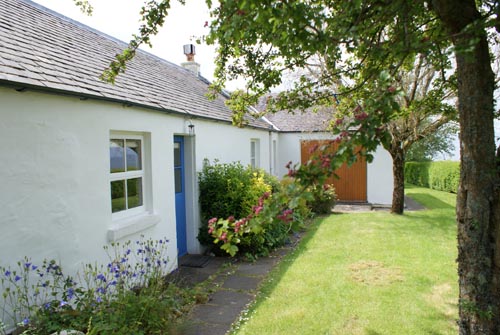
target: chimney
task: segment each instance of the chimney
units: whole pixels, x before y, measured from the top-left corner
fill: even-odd
[[[194,61],[195,51],[195,46],[192,44],[188,44],[183,46],[184,52],[187,58],[186,62],[181,63],[181,66],[198,76],[200,75],[200,64],[199,64]]]

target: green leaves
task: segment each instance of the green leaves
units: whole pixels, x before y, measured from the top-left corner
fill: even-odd
[[[88,0],[73,0],[76,6],[80,8],[81,12],[89,16],[91,16],[93,12],[93,8],[91,4],[90,4]]]

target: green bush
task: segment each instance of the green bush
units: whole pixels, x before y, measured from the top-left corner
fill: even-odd
[[[326,184],[321,185],[315,185],[310,187],[310,191],[314,199],[308,203],[312,211],[316,214],[326,214],[330,213],[336,202],[336,197],[335,190],[333,186],[334,185]]]
[[[437,162],[407,162],[405,165],[405,178],[406,182],[416,185],[453,193],[457,193],[460,177],[460,171],[459,162],[447,161],[441,161]]]
[[[252,209],[252,213],[245,217],[237,219],[233,216],[226,218],[213,218],[208,221],[208,233],[219,250],[234,256],[238,254],[251,258],[268,255],[270,251],[282,246],[289,240],[290,232],[300,229],[311,212],[306,203],[313,200],[312,194],[290,178],[285,178],[279,191],[271,195],[269,192],[264,193],[258,200],[257,204]]]
[[[277,187],[277,180],[263,171],[245,167],[239,162],[220,164],[217,160],[211,165],[208,160],[205,160],[202,170],[199,174],[199,198],[202,222],[206,223],[213,217],[226,218],[233,216],[237,218],[241,218],[246,217],[252,213],[253,207],[257,204],[259,199],[264,193],[273,191],[271,190]],[[208,233],[207,227],[204,223],[200,229],[198,238],[203,245],[213,245],[213,240]]]

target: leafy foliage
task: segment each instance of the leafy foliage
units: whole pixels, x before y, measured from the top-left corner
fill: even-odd
[[[246,217],[252,213],[253,207],[257,204],[259,199],[264,193],[272,191],[273,187],[277,187],[277,182],[274,177],[270,176],[261,170],[256,170],[249,167],[244,167],[240,162],[228,163],[220,163],[216,160],[212,165],[205,159],[202,170],[199,174],[198,178],[199,184],[199,198],[202,222],[206,222],[213,217],[222,217],[226,218],[232,216],[239,218]],[[201,226],[198,238],[200,242],[206,245],[212,245],[212,239],[208,236],[206,226]]]
[[[436,159],[439,155],[452,154],[455,149],[453,141],[458,131],[456,124],[452,123],[449,123],[436,131],[427,135],[427,136],[417,142],[413,143],[407,152],[405,157],[406,161],[415,161],[413,162],[429,161]]]
[[[440,161],[436,162],[408,162],[405,166],[405,178],[407,182],[419,186],[428,187],[432,189],[454,193],[457,193],[460,179],[460,169],[459,162],[445,161]]]
[[[208,221],[208,232],[217,246],[221,249],[232,256],[238,255],[244,255],[250,259],[268,255],[270,251],[285,244],[289,239],[289,233],[294,232],[303,227],[305,220],[311,215],[307,205],[308,200],[313,200],[312,194],[297,183],[286,177],[279,191],[272,194],[266,192],[260,197],[248,216],[237,219],[233,216],[219,219],[215,217]]]

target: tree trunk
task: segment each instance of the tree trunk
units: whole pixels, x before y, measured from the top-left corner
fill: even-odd
[[[457,197],[458,251],[459,296],[459,331],[461,335],[481,334],[486,335],[499,335],[500,331],[500,207],[498,194],[499,180],[496,163],[493,122],[493,98],[494,82],[485,30],[481,24],[481,19],[474,0],[433,0],[434,8],[447,29],[456,48],[461,152],[461,169],[460,184]]]
[[[404,167],[405,161],[404,152],[402,148],[401,143],[397,142],[392,144],[389,150],[393,160],[393,191],[391,213],[398,214],[403,214],[404,208]]]

